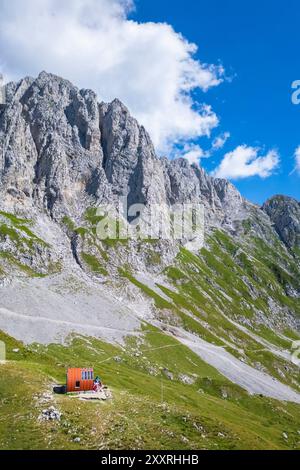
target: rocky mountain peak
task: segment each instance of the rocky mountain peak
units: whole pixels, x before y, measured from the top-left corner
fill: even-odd
[[[300,247],[300,203],[295,199],[287,196],[277,195],[270,199],[263,205],[263,209],[269,216],[278,234],[285,244],[290,248]]]
[[[267,203],[262,210],[245,200],[234,186],[226,180],[212,178],[201,167],[189,164],[187,160],[180,158],[173,160],[158,157],[147,131],[131,115],[126,106],[117,99],[109,103],[98,103],[96,94],[90,90],[81,90],[67,80],[43,71],[37,78],[27,77],[17,83],[7,84],[7,105],[0,110],[0,189],[3,205],[26,211],[35,210],[46,212],[52,219],[59,220],[66,214],[78,220],[87,208],[103,202],[116,202],[117,198],[127,196],[129,206],[136,203],[168,205],[199,202],[204,204],[207,223],[213,226],[221,226],[232,232],[236,230],[234,222],[255,217],[264,224],[271,225],[270,218],[280,236],[290,245],[298,242],[299,218],[297,201],[277,205],[276,200]],[[287,206],[283,228],[280,212]]]

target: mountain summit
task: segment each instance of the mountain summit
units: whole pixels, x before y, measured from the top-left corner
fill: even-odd
[[[111,201],[118,196],[127,196],[130,203],[163,203],[170,204],[202,201],[207,209],[207,217],[216,224],[230,223],[247,215],[254,206],[245,201],[228,181],[211,179],[200,167],[190,165],[183,158],[172,161],[157,158],[149,135],[130,114],[126,107],[117,99],[110,104],[98,103],[95,93],[89,90],[79,90],[69,82],[53,75],[42,72],[37,79],[26,78],[17,83],[10,83],[6,88],[7,99],[6,106],[1,108],[0,121],[1,170],[0,177],[3,203],[26,207],[33,206],[44,210],[57,221],[64,213],[78,217],[88,206],[104,200]]]

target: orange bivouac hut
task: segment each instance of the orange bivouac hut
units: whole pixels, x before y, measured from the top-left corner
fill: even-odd
[[[79,368],[70,368],[67,372],[67,393],[74,392],[92,391],[94,384],[94,372],[92,368],[87,368],[83,369]]]

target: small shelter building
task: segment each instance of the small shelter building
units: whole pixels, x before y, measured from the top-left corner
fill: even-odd
[[[94,386],[94,370],[91,368],[69,368],[67,371],[67,393],[73,392],[77,392],[92,391]]]

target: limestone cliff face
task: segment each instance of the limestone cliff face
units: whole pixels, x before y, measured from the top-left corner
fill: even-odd
[[[289,248],[300,248],[300,203],[296,200],[292,198],[284,196],[275,196],[264,204],[263,209],[268,215],[274,225],[275,229],[282,240]]]
[[[0,175],[3,198],[12,204],[36,205],[39,209],[43,209],[55,217],[66,211],[78,211],[85,200],[93,196],[99,198],[104,192],[106,180],[103,168],[103,155],[99,122],[100,114],[95,94],[89,91],[79,91],[68,82],[57,77],[43,73],[35,80],[27,78],[16,84],[10,84],[7,88],[7,104],[0,115],[0,140],[1,154]]]
[[[226,180],[214,179],[198,166],[192,166],[184,159],[171,160],[158,158],[148,133],[130,114],[126,107],[117,99],[110,103],[98,103],[95,93],[89,90],[80,90],[62,78],[43,72],[36,79],[26,78],[17,83],[7,84],[7,104],[0,107],[0,189],[2,206],[25,212],[30,215],[30,211],[46,213],[51,219],[59,222],[65,214],[79,220],[87,208],[105,202],[115,202],[119,196],[127,196],[129,205],[136,203],[169,205],[179,203],[202,202],[205,207],[207,226],[221,226],[232,233],[238,232],[242,221],[250,219],[255,223],[258,231],[265,236],[272,234],[279,235],[287,245],[299,244],[299,202],[285,199],[280,199],[279,210],[277,200],[269,202],[261,209],[245,200],[233,185]]]

